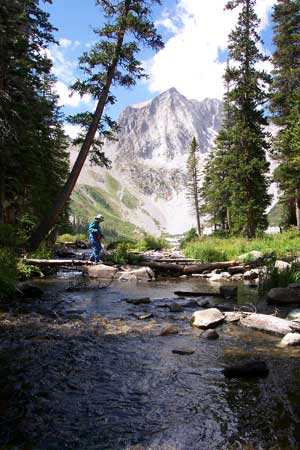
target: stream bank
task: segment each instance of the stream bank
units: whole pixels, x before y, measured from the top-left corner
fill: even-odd
[[[197,307],[186,306],[190,298],[175,298],[174,291],[208,289],[204,280],[166,280],[147,283],[116,283],[99,285],[96,279],[82,285],[82,278],[75,273],[66,276],[62,272],[58,277],[39,280],[35,284],[44,290],[42,299],[25,299],[13,305],[1,305],[1,407],[2,417],[0,441],[2,449],[60,450],[64,448],[71,450],[148,450],[285,449],[296,449],[300,447],[300,382],[299,347],[283,349],[276,347],[279,337],[230,324],[223,324],[216,329],[219,336],[216,340],[204,339],[201,331],[190,326],[189,321]],[[223,369],[229,365],[258,358],[266,362],[269,368],[269,377],[260,379],[225,379]],[[248,288],[247,296],[239,295],[237,301],[239,305],[255,301],[255,288]],[[171,324],[178,330],[177,334],[161,335],[162,329]],[[132,304],[128,300],[150,297],[151,303]],[[183,306],[181,312],[171,312],[169,305],[175,302]],[[178,354],[172,350],[188,350],[188,354]],[[255,308],[265,310],[266,305],[257,303]],[[215,302],[220,300],[207,296],[208,301]]]

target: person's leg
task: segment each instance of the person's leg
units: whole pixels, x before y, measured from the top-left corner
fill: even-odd
[[[97,264],[100,260],[100,252],[101,248],[100,244],[98,240],[94,240],[96,241],[94,247],[94,251],[95,261]]]
[[[92,262],[95,262],[96,261],[95,256],[96,258],[95,243],[95,239],[92,234],[89,237],[90,244],[92,251],[91,256],[90,254],[90,259],[88,259]]]

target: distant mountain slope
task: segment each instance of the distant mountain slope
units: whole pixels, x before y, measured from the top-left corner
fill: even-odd
[[[101,168],[89,166],[87,161],[80,177],[76,190],[72,197],[73,217],[80,222],[84,217],[94,215],[95,193],[98,195],[97,208],[103,211],[112,218],[110,226],[113,227],[113,211],[116,222],[132,223],[132,230],[142,228],[153,234],[159,234],[162,230],[174,234],[182,233],[196,224],[186,197],[186,164],[191,140],[195,136],[199,144],[199,155],[202,162],[212,147],[216,135],[221,126],[222,116],[222,102],[215,99],[206,99],[202,102],[187,99],[173,87],[152,100],[139,105],[128,106],[121,114],[118,121],[120,126],[117,142],[109,142],[105,144],[104,151],[112,159],[113,167],[111,171]],[[76,156],[76,149],[71,149],[72,161]],[[89,210],[83,214],[81,204]],[[92,196],[88,185],[94,188]]]

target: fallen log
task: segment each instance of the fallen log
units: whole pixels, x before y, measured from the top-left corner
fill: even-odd
[[[157,272],[165,272],[167,273],[172,272],[177,274],[178,275],[182,275],[184,271],[185,266],[176,264],[168,263],[161,263],[153,261],[143,261],[138,265],[143,266],[149,267],[152,269]]]
[[[39,266],[53,266],[51,267],[60,266],[73,266],[92,265],[93,263],[89,261],[80,260],[72,259],[37,259],[27,258],[23,258],[19,260],[25,264]]]
[[[176,275],[200,273],[207,270],[210,271],[215,269],[219,269],[231,267],[240,264],[240,262],[234,261],[230,261],[211,263],[206,263],[186,265],[179,264],[173,263],[164,263],[156,261],[143,261],[138,265],[147,266],[154,270],[158,272],[172,272],[178,274]]]
[[[220,269],[224,268],[225,269],[229,267],[240,265],[240,261],[223,261],[225,262],[205,263],[198,264],[192,265],[188,265],[184,266],[184,271],[183,269],[184,274],[191,274],[200,273],[207,270],[211,271],[215,269]]]

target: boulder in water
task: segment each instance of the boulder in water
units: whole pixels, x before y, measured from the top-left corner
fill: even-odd
[[[278,288],[273,288],[268,292],[267,297],[267,304],[281,305],[296,304],[300,304],[300,290],[292,288],[286,287],[287,288],[277,287]]]
[[[222,312],[215,308],[210,308],[208,309],[194,312],[194,313],[191,319],[191,325],[199,328],[202,329],[214,328],[215,327],[224,321],[225,316]]]
[[[291,346],[300,345],[300,334],[298,333],[288,333],[282,338],[278,346],[283,348],[289,346]]]

